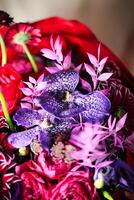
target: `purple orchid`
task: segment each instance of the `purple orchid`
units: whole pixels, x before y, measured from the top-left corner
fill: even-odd
[[[33,97],[32,100],[34,106],[38,105],[44,109],[36,111],[37,110],[32,110],[25,108],[20,109],[14,116],[14,120],[15,120],[17,124],[29,129],[18,133],[13,133],[9,136],[8,140],[14,147],[18,148],[29,145],[35,137],[38,137],[43,147],[48,150],[52,145],[54,141],[54,137],[56,133],[71,131],[71,128],[74,123],[79,123],[78,118],[81,116],[83,122],[97,123],[103,120],[105,116],[109,115],[109,111],[111,106],[110,100],[101,92],[97,91],[90,93],[84,95],[77,91],[76,91],[79,81],[79,72],[72,70],[68,70],[64,71],[60,71],[54,74],[48,75],[44,77],[41,81],[42,85],[44,85],[41,95]],[[35,80],[32,77],[31,81],[35,84]]]
[[[43,92],[45,94],[41,96],[35,96],[33,99],[34,103],[39,105],[48,112],[54,114],[56,117],[63,118],[77,117],[80,113],[81,114],[83,121],[88,122],[86,121],[94,123],[102,121],[107,114],[108,116],[111,105],[110,101],[102,92],[98,91],[96,91],[92,93],[84,94],[86,95],[79,93],[81,92],[76,91],[79,81],[79,73],[73,70],[69,70],[67,71],[61,71],[44,77],[44,82],[46,82],[46,87]]]
[[[115,186],[119,184],[122,188],[124,188],[129,191],[132,192],[134,191],[134,170],[126,163],[120,159],[118,159],[110,165],[102,168],[96,169],[94,176],[94,180],[99,179],[103,179],[106,186],[111,186],[111,184],[115,185]]]
[[[44,96],[34,97],[34,102],[39,105],[48,112],[54,114],[56,117],[63,118],[78,117],[80,113],[83,122],[89,122],[96,123],[101,121],[105,118],[104,117],[109,115],[109,111],[111,106],[110,100],[102,93],[97,91],[96,92],[90,93],[86,95],[80,94],[79,92],[73,93],[71,94],[71,98],[70,100],[58,99],[54,96],[52,95],[48,95]]]
[[[41,111],[30,110],[26,108],[21,108],[14,116],[14,120],[16,121],[17,125],[20,125],[29,129],[26,130],[21,132],[16,133],[12,133],[8,138],[8,142],[13,146],[16,148],[18,148],[26,146],[30,144],[35,137],[38,137],[40,141],[42,146],[47,150],[49,150],[51,147],[54,141],[54,136],[58,133],[71,131],[71,124],[69,120],[67,121],[57,119],[53,116],[44,111],[41,110]]]

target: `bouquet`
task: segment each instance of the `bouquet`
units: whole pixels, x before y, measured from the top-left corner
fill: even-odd
[[[0,200],[78,200],[121,199],[130,198],[134,190],[134,172],[133,168],[134,138],[134,89],[133,87],[134,79],[121,62],[109,49],[99,42],[92,32],[83,24],[74,20],[66,20],[61,18],[55,17],[50,18],[33,23],[15,23],[12,18],[5,11],[0,11],[0,44],[1,48],[0,55],[1,62],[0,73]]]

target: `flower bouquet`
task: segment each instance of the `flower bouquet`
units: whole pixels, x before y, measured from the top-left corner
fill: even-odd
[[[12,18],[5,11],[0,11],[0,44],[1,48],[0,55],[1,62],[0,73],[0,200],[74,200],[125,199],[131,197],[131,193],[134,192],[134,172],[133,168],[134,138],[134,90],[133,86],[134,80],[122,63],[109,49],[99,42],[92,32],[83,24],[74,20],[69,21],[61,18],[56,17],[50,18],[33,23],[15,23]]]

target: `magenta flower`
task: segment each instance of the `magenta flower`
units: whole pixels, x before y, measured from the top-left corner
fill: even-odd
[[[11,199],[11,186],[15,183],[19,181],[18,177],[12,172],[12,168],[16,165],[15,164],[11,158],[7,160],[3,153],[0,152],[0,199],[4,200]]]

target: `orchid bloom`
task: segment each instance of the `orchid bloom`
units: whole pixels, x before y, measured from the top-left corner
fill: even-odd
[[[8,142],[13,146],[16,148],[19,148],[24,147],[30,144],[35,137],[38,136],[39,140],[41,143],[42,147],[49,151],[54,141],[54,138],[57,133],[66,132],[70,131],[71,129],[71,124],[69,121],[59,120],[54,117],[46,112],[41,110],[41,111],[30,110],[26,108],[22,108],[14,115],[14,119],[19,127],[19,125],[20,125],[26,128],[27,128],[27,130],[16,133],[12,133],[8,138]]]

